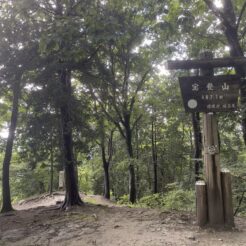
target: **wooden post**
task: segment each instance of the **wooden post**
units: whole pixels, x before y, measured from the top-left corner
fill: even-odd
[[[218,138],[218,128],[216,119],[214,113],[203,113],[203,138],[204,156],[205,178],[206,183],[207,187],[208,213],[208,220],[211,227],[219,226],[224,224],[223,205],[221,184],[220,167],[219,145]],[[201,75],[208,76],[213,75],[213,71],[212,67],[207,69],[201,69]],[[212,59],[213,57],[212,52],[204,52],[200,55],[202,59]]]
[[[221,172],[221,179],[222,191],[223,199],[224,211],[224,215],[225,225],[230,228],[235,226],[234,223],[233,209],[232,198],[231,179],[231,175],[229,171],[230,170],[224,169]]]
[[[220,163],[218,133],[218,127],[214,113],[208,111],[232,111],[236,109],[238,94],[238,90],[240,86],[240,77],[234,76],[213,76],[213,68],[218,67],[225,67],[232,66],[236,67],[240,65],[246,64],[246,58],[241,59],[235,58],[223,58],[213,59],[212,52],[202,52],[199,60],[173,61],[168,61],[168,69],[199,69],[201,76],[185,77],[179,78],[180,86],[186,111],[194,113],[199,112],[207,112],[203,114],[203,142],[204,152],[203,150],[204,162],[205,184],[196,183],[198,225],[203,226],[206,222],[206,216],[208,215],[209,226],[213,227],[222,226],[234,226],[233,215],[231,183],[231,177],[229,172],[220,172]],[[207,210],[203,207],[207,205]]]
[[[196,189],[196,205],[197,221],[197,225],[201,227],[205,226],[207,224],[208,220],[208,215],[207,198],[206,183],[203,181],[197,181],[195,185]]]
[[[189,60],[170,60],[167,62],[167,66],[169,70],[178,69],[203,69],[221,67],[232,67],[245,66],[246,64],[246,58],[244,57],[235,57],[219,58],[215,59],[209,58],[208,59],[201,57],[201,59]]]
[[[208,208],[208,212],[209,224],[212,226],[224,225],[223,205],[220,169],[220,161],[219,150],[218,135],[217,122],[214,114],[210,113],[205,113],[204,116],[203,134],[204,144],[204,158],[205,174],[205,178],[207,186]]]

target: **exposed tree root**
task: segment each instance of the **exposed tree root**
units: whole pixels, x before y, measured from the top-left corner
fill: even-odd
[[[60,208],[63,210],[67,210],[71,208],[73,206],[83,206],[84,204],[84,203],[78,194],[75,199],[68,199],[68,198],[67,194],[66,196],[63,203],[62,204]]]
[[[6,207],[2,207],[0,214],[1,213],[6,213],[10,212],[15,211],[12,206],[8,207],[10,206]]]

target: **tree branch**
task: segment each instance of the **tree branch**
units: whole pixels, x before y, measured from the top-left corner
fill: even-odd
[[[116,128],[117,127],[119,131],[122,136],[123,137],[125,138],[126,137],[124,132],[119,122],[114,119],[109,113],[106,109],[103,104],[95,95],[91,86],[89,84],[89,88],[91,96],[95,99],[94,100],[98,102],[104,114],[105,114],[109,121],[110,121],[115,124]]]
[[[227,45],[226,41],[223,40],[216,35],[214,34],[210,35],[206,35],[198,32],[193,35],[195,35],[199,36],[197,37],[205,38],[205,39],[218,41],[224,45]]]
[[[132,132],[133,131],[138,123],[141,119],[143,115],[140,115],[135,121],[133,124],[132,128]]]
[[[115,129],[111,130],[109,139],[108,148],[108,163],[110,163],[112,159],[113,153],[113,136]]]
[[[238,20],[236,26],[237,30],[238,30],[241,20],[246,8],[246,1],[245,1],[240,12]]]
[[[222,20],[222,21],[226,27],[227,26],[233,28],[233,27],[230,22],[227,18],[226,14],[218,9],[211,0],[204,0],[204,1],[212,12],[221,20]]]
[[[133,96],[132,96],[130,104],[130,112],[132,112],[135,101],[136,96],[139,91],[142,87],[146,80],[146,78],[151,69],[148,69],[144,74],[142,78],[138,84]]]
[[[115,97],[109,95],[110,100],[111,98],[112,105],[118,117],[120,122],[124,125],[124,121],[119,109],[117,106],[116,102]]]

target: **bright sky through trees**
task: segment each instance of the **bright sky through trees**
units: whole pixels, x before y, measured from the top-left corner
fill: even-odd
[[[4,129],[1,129],[0,133],[0,137],[6,139],[7,139],[8,135],[8,129],[6,128],[2,128]]]
[[[215,0],[214,3],[218,8],[222,8],[223,4],[222,4],[221,0]]]

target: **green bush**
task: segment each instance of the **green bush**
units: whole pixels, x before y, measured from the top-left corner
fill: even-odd
[[[157,193],[159,194],[154,194],[142,197],[135,206],[141,207],[158,208],[162,208],[166,210],[174,210],[185,211],[183,210],[193,211],[195,207],[195,195],[193,190],[184,190],[180,188],[174,187],[176,188],[169,191],[165,194]],[[118,203],[118,204],[122,204],[129,205],[128,196],[129,195],[124,195],[119,198]]]
[[[195,206],[195,196],[194,191],[190,190],[176,189],[178,190],[172,190],[167,193],[164,197],[164,205],[167,210],[194,210]]]
[[[120,197],[119,198],[117,201],[117,203],[123,205],[121,204],[127,205],[129,202],[129,196],[126,194]]]
[[[142,197],[139,201],[140,206],[144,206],[152,208],[159,208],[164,207],[165,203],[164,205],[164,198],[162,194],[158,193],[159,194],[155,194],[147,196]]]
[[[174,187],[170,187],[169,191],[165,194],[158,193],[142,197],[137,203],[138,204],[130,205],[136,207],[161,208],[167,210],[189,211],[193,211],[195,208],[195,194],[194,190],[185,190],[176,186]],[[117,202],[119,204],[129,205],[128,195],[122,195]]]

